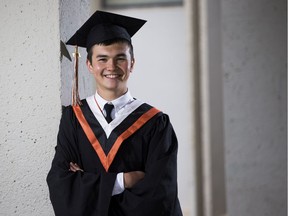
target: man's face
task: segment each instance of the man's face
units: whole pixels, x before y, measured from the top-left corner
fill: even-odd
[[[92,63],[87,59],[87,65],[88,69],[94,76],[96,82],[96,86],[98,93],[102,96],[109,94],[114,94],[118,97],[124,94],[127,90],[127,83],[128,79],[133,67],[134,61],[131,57],[129,45],[127,43],[119,42],[107,46],[101,45],[94,45],[92,48],[93,53],[92,58]]]

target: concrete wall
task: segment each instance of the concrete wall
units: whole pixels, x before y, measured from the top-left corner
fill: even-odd
[[[0,40],[1,59],[0,64],[0,98],[1,102],[0,111],[0,156],[1,160],[0,169],[1,176],[0,181],[0,215],[7,216],[17,215],[22,216],[53,215],[48,195],[46,177],[51,161],[52,152],[56,142],[56,138],[61,110],[60,99],[60,67],[59,60],[60,56],[59,47],[59,3],[55,0],[25,0],[21,1],[13,0],[0,0],[0,21],[1,25]]]
[[[64,0],[60,0],[60,38],[65,44],[70,38],[78,29],[90,16],[92,13],[94,5],[91,0],[78,1]],[[61,63],[61,103],[64,107],[71,104],[71,98],[72,86],[74,75],[74,65],[72,53],[74,52],[74,46],[66,46],[69,53],[71,60],[65,57],[62,58]],[[81,99],[85,98],[95,93],[95,89],[94,78],[89,72],[86,67],[86,57],[87,53],[85,48],[79,47],[79,51],[81,56],[79,59],[79,95]]]
[[[198,73],[194,81],[196,86],[198,81],[198,94],[195,95],[197,102],[195,106],[198,107],[198,120],[197,124],[199,137],[199,143],[197,147],[198,157],[197,165],[199,170],[197,174],[198,181],[197,187],[201,188],[200,194],[197,199],[199,208],[198,215],[209,216],[223,216],[226,212],[226,197],[224,159],[224,140],[223,105],[222,62],[221,49],[222,45],[221,40],[221,9],[219,1],[201,0],[194,4],[198,10],[193,12],[197,14],[193,17],[197,23],[193,34],[197,34],[198,41],[195,42],[195,46],[198,46],[194,54],[196,60],[195,69],[195,73]]]
[[[260,216],[269,215],[285,216],[287,203],[287,158],[287,122],[287,72],[286,63],[287,59],[286,50],[287,46],[286,1],[282,0],[271,1],[267,0],[244,0],[240,1],[234,0],[222,0],[222,21],[223,63],[225,136],[226,156],[226,175],[228,216]]]

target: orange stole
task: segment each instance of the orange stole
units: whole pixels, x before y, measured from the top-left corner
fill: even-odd
[[[113,161],[122,143],[139,129],[148,121],[160,111],[155,108],[152,108],[145,113],[141,116],[125,131],[118,137],[112,147],[107,156],[106,155],[103,150],[99,142],[88,123],[84,116],[84,115],[79,105],[74,105],[73,108],[75,114],[83,130],[86,135],[92,146],[96,152],[106,172],[108,172],[109,168]]]

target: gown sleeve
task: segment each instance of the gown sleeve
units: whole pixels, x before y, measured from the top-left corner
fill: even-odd
[[[149,148],[144,173],[145,171],[145,177],[130,189],[126,189],[123,193],[112,198],[109,210],[111,215],[140,216],[182,216],[182,213],[178,198],[177,185],[177,158],[178,142],[173,128],[169,120],[168,115],[162,114],[157,120],[152,129],[149,136]]]
[[[78,143],[76,131],[76,118],[71,107],[65,108],[60,122],[59,131],[57,139],[57,144],[55,153],[51,168],[48,174],[47,179],[51,202],[56,216],[61,216],[104,215],[108,215],[109,204],[117,173],[108,173],[104,172],[98,173],[80,172],[82,171],[74,172],[69,171],[69,162],[75,162],[81,166],[81,162],[78,147]]]

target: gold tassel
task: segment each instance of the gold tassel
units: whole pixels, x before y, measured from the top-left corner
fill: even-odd
[[[73,53],[74,59],[74,77],[73,81],[72,96],[72,106],[78,105],[82,105],[79,95],[78,88],[78,69],[79,59],[80,55],[78,51],[78,47],[76,44],[75,49],[75,53]]]

